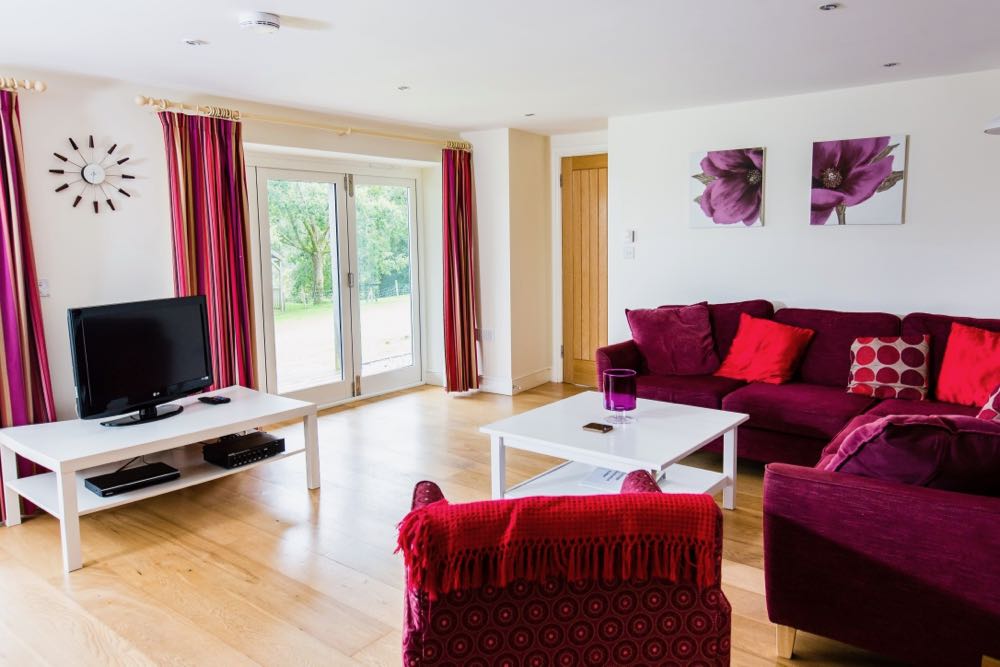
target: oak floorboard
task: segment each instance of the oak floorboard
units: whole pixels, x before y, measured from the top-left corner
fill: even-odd
[[[318,420],[323,488],[306,491],[303,458],[295,457],[190,488],[81,518],[84,568],[65,576],[61,568],[58,522],[42,515],[0,533],[0,664],[76,664],[273,665],[328,664],[399,665],[404,571],[395,549],[395,526],[408,510],[413,483],[427,478],[438,482],[454,503],[490,497],[489,442],[478,426],[578,393],[584,388],[551,383],[513,397],[485,394],[448,398],[440,388],[422,387],[323,411]],[[733,606],[733,665],[765,665],[891,665],[887,659],[817,636],[799,631],[793,661],[779,660],[774,653],[774,626],[768,622],[764,597],[762,519],[763,466],[741,461],[738,470],[737,510],[724,513],[723,586]],[[512,485],[553,466],[556,459],[513,450],[508,453],[508,479]],[[722,457],[705,451],[688,458],[687,464],[719,469]],[[290,424],[274,427],[291,441],[302,440],[299,426]]]

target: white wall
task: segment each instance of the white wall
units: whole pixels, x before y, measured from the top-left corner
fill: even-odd
[[[998,316],[1000,307],[995,271],[1000,243],[1000,138],[983,135],[984,122],[1000,113],[1000,72],[1000,70],[718,106],[613,118],[609,122],[609,331],[611,341],[629,337],[623,308],[675,303],[766,298],[791,306],[888,311],[902,314],[922,309],[954,314]],[[815,140],[843,139],[898,133],[911,135],[905,225],[872,227],[838,226],[812,228],[809,224],[811,143]],[[697,150],[766,146],[765,224],[761,229],[688,229],[689,154]],[[623,259],[623,233],[627,228],[637,230],[636,260]]]
[[[66,318],[67,308],[106,303],[173,296],[172,247],[164,143],[158,119],[134,105],[135,86],[47,74],[41,76],[50,86],[44,94],[20,93],[28,207],[39,279],[49,280],[51,296],[41,300],[50,367],[58,417],[65,419],[75,415]],[[72,209],[74,190],[52,192],[64,179],[46,172],[57,165],[53,150],[68,156],[70,135],[80,143],[93,133],[97,146],[120,145],[115,153],[132,156],[128,170],[138,178],[124,187],[133,194],[128,201],[116,196],[118,210],[95,215],[86,201]]]
[[[463,138],[472,143],[477,217],[479,298],[479,327],[482,352],[481,387],[484,391],[505,394],[518,393],[548,381],[551,374],[550,280],[551,276],[548,169],[549,146],[547,137],[507,128],[463,133]]]
[[[498,129],[463,133],[462,137],[473,145],[473,166],[477,230],[479,311],[478,316],[481,350],[481,386],[484,391],[510,394],[511,383],[510,233],[509,129]]]
[[[549,381],[551,374],[552,357],[550,348],[551,334],[551,235],[550,231],[549,144],[548,137],[517,130],[510,130],[510,224],[511,246],[510,265],[511,283],[512,361],[513,392]]]
[[[195,101],[231,106],[247,111],[293,117],[327,123],[377,127],[370,123],[190,93],[150,88],[141,84],[0,66],[0,70],[25,78],[39,78],[49,83],[47,92],[20,94],[27,198],[39,278],[49,280],[51,296],[42,299],[42,311],[58,417],[65,419],[75,415],[65,310],[70,307],[173,296],[172,247],[164,145],[159,121],[151,111],[134,105],[136,94],[151,94],[183,101]],[[83,138],[92,133],[98,145],[120,144],[116,153],[133,156],[128,167],[138,178],[127,187],[134,196],[120,204],[117,211],[96,215],[83,203],[73,210],[71,191],[52,192],[62,180],[47,170],[59,166],[51,152],[69,153],[68,137]],[[287,146],[338,153],[343,156],[397,158],[427,162],[440,160],[440,148],[430,144],[389,140],[355,135],[344,137],[320,130],[247,122],[244,127],[244,140],[260,145]],[[431,312],[441,300],[441,291],[422,291],[422,302]],[[429,257],[441,254],[433,236],[421,239],[421,252]],[[428,330],[423,341],[432,349],[442,346],[440,328]],[[436,187],[430,182],[421,193],[440,200],[440,179]],[[425,217],[436,215],[433,202],[425,201],[420,211]],[[411,128],[380,126],[407,134],[428,134]],[[429,276],[434,267],[429,267],[421,273]],[[441,132],[440,138],[456,138]]]

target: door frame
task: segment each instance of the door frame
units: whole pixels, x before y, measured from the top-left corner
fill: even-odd
[[[608,307],[607,329],[605,333],[610,344],[611,321],[610,316],[611,302],[610,293],[610,268],[613,249],[610,214],[610,157],[605,144],[593,144],[585,147],[570,145],[551,148],[551,170],[553,178],[552,256],[553,348],[553,369],[551,380],[557,383],[565,383],[566,338],[567,334],[565,323],[565,293],[563,257],[564,233],[563,204],[565,196],[562,180],[564,161],[570,158],[581,158],[597,155],[606,154],[608,161],[609,183],[607,219],[607,244],[608,256],[605,270],[607,275]]]
[[[561,354],[563,343],[562,215],[562,191],[560,186],[561,164],[563,158],[609,153],[609,202],[611,197],[610,176],[610,166],[611,156],[608,150],[607,131],[573,135],[553,136],[550,150],[551,234],[551,266],[552,340],[552,365],[551,382],[563,383],[563,359]],[[609,339],[611,326],[610,308],[611,256],[616,245],[612,242],[610,206],[609,204],[608,226],[609,276]]]
[[[265,201],[266,195],[260,186],[268,180],[297,180],[331,184],[335,185],[336,201],[337,252],[338,266],[337,285],[339,289],[340,346],[342,377],[340,381],[286,392],[282,395],[319,404],[331,404],[354,397],[354,337],[349,325],[353,322],[352,289],[347,280],[348,272],[355,270],[352,266],[350,203],[350,193],[346,186],[346,173],[266,167],[256,167],[254,181],[256,188],[255,197],[257,201],[255,223],[258,248],[256,270],[262,324],[263,340],[262,351],[264,359],[262,378],[267,392],[278,394],[276,363],[271,365],[268,360],[276,360],[274,318],[265,316],[273,310],[273,290],[264,285],[264,258],[270,257],[271,250],[269,218]]]
[[[413,362],[412,366],[365,377],[360,372],[362,361],[361,345],[355,346],[355,367],[359,374],[362,392],[358,397],[367,397],[420,383],[423,375],[423,365],[421,341],[422,321],[420,307],[420,277],[418,227],[418,183],[416,179],[358,174],[353,177],[353,190],[361,185],[395,185],[409,187],[411,192],[409,204],[410,214],[410,276],[411,334]],[[352,270],[355,276],[360,276],[356,234],[357,230],[356,218],[349,227],[350,242],[352,249]],[[354,340],[361,341],[360,291],[355,289],[352,309],[356,308],[357,316],[352,318]],[[349,191],[348,195],[353,200],[353,191]]]
[[[415,229],[419,248],[423,204],[420,199],[425,184],[420,167],[439,167],[432,163],[412,165],[412,161],[378,158],[366,159],[362,156],[308,154],[285,149],[277,150],[269,146],[256,144],[252,146],[245,146],[245,158],[249,211],[252,270],[252,283],[255,295],[261,295],[259,225],[259,204],[257,200],[257,169],[268,169],[328,173],[344,173],[359,176],[381,176],[408,179],[414,182],[416,208]],[[253,303],[257,346],[255,351],[260,386],[263,388],[267,363],[264,330],[266,318],[261,298],[254,298]],[[421,366],[421,377],[413,384],[394,388],[384,391],[370,391],[361,396],[352,396],[337,401],[317,404],[320,409],[349,403],[404,389],[425,385],[425,349],[421,329],[421,348],[414,354],[419,354]]]

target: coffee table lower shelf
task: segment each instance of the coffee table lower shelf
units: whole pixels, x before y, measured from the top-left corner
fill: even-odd
[[[583,463],[569,461],[548,470],[530,479],[506,489],[504,498],[521,498],[533,496],[588,495],[606,493],[618,493],[618,488],[603,491],[592,486],[581,483],[596,467]],[[660,489],[667,493],[707,493],[715,496],[732,483],[725,474],[679,464],[673,464],[667,468],[659,482]]]

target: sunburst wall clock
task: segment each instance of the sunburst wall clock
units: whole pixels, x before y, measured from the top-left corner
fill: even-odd
[[[135,179],[134,175],[124,173],[123,167],[130,159],[129,155],[119,158],[114,155],[118,146],[116,142],[105,150],[96,148],[93,135],[88,135],[87,148],[82,150],[76,141],[71,137],[67,140],[73,151],[72,158],[54,151],[53,156],[66,166],[49,170],[51,174],[74,177],[74,180],[66,180],[54,190],[59,193],[69,190],[76,193],[71,204],[75,209],[85,198],[91,202],[94,214],[100,213],[102,201],[112,211],[117,211],[113,196],[119,194],[126,198],[132,197],[131,193],[124,188],[124,181]],[[83,153],[86,149],[89,157]]]

